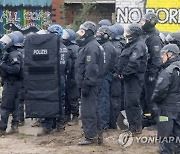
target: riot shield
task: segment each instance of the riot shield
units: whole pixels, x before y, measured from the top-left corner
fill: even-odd
[[[25,102],[26,118],[35,118],[54,117],[58,117],[61,111],[60,92],[60,69],[59,64],[60,66],[59,57],[59,39],[57,35],[53,34],[34,34],[27,37],[25,42],[24,49],[25,53],[24,62],[24,76],[25,98]]]

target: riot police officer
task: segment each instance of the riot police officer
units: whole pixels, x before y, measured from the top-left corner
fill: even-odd
[[[76,60],[79,48],[75,40],[76,38],[76,34],[74,30],[70,29],[64,29],[63,31],[62,40],[64,44],[67,48],[69,52],[71,61],[72,63],[70,70],[67,72],[66,83],[66,94],[65,111],[65,117],[66,123],[67,121],[69,126],[70,124],[70,126],[78,124],[79,108],[79,101],[80,93],[79,89],[75,80],[75,60]],[[73,117],[71,118],[71,113]]]
[[[56,119],[56,130],[59,132],[63,131],[64,129],[65,131],[65,101],[66,95],[65,91],[66,87],[66,75],[71,71],[72,65],[72,58],[70,58],[70,52],[67,48],[63,43],[61,39],[60,44],[60,71],[61,87],[60,85],[61,89],[61,96],[62,112],[60,113],[60,117]],[[63,35],[63,31],[62,29],[61,36]],[[50,29],[52,28],[50,26],[49,31],[51,31]],[[53,27],[52,27],[53,30],[55,28]]]
[[[145,34],[146,44],[148,48],[148,59],[147,70],[145,74],[144,90],[142,91],[146,93],[142,93],[141,102],[142,108],[144,113],[148,113],[150,112],[152,116],[152,119],[155,115],[155,114],[153,110],[153,102],[151,102],[151,97],[155,87],[156,80],[158,73],[159,69],[161,65],[160,51],[163,45],[158,31],[155,27],[158,21],[158,19],[155,13],[151,12],[148,12],[144,17],[141,22],[142,26],[142,28]]]
[[[17,116],[18,112],[18,103],[17,99],[18,97],[18,93],[20,89],[20,82],[22,78],[22,56],[20,50],[21,50],[21,46],[24,40],[24,36],[21,32],[15,33],[13,32],[5,36],[0,40],[1,48],[1,53],[6,47],[7,53],[2,56],[1,58],[0,69],[2,73],[1,76],[3,79],[3,90],[2,95],[1,112],[0,131],[0,135],[5,134],[7,128],[8,120],[10,113],[12,113],[13,119],[12,118],[11,128],[9,132],[7,133],[14,133],[18,132],[18,120]]]
[[[129,124],[129,129],[126,131],[129,131],[134,135],[141,133],[142,129],[141,113],[140,100],[140,96],[142,88],[142,84],[141,84],[144,80],[144,75],[146,70],[147,58],[147,47],[145,43],[141,37],[142,31],[141,27],[138,23],[134,23],[130,25],[129,25],[126,32],[126,37],[128,41],[128,42],[119,59],[119,68],[120,78],[123,79],[124,85],[124,89],[125,109],[126,113]]]
[[[70,62],[68,63],[67,63],[69,56],[68,51],[66,47],[62,42],[60,39],[60,50],[59,48],[60,56],[60,77],[61,85],[59,85],[60,87],[61,98],[59,118],[45,118],[41,120],[42,128],[43,126],[42,132],[38,133],[37,136],[42,136],[48,134],[54,130],[59,131],[57,132],[64,131],[65,129],[65,77],[67,68],[69,68],[72,66],[69,66]],[[58,35],[60,38],[63,34],[63,30],[61,26],[56,24],[49,27],[47,32],[54,33]]]
[[[115,47],[113,45],[110,41],[111,33],[111,31],[108,26],[104,26],[99,28],[96,34],[97,41],[101,44],[104,49],[106,61],[105,68],[105,76],[103,81],[103,85],[100,93],[99,106],[100,110],[101,122],[102,129],[104,130],[109,128],[110,114],[110,86],[112,81],[114,70],[115,61],[116,55]]]
[[[75,67],[76,72],[75,77],[76,81],[78,85],[81,89],[81,112],[82,124],[84,132],[85,138],[82,142],[79,143],[79,145],[87,145],[99,142],[99,143],[102,142],[102,133],[100,125],[98,107],[99,91],[99,86],[102,86],[102,82],[101,71],[103,71],[103,64],[104,60],[103,59],[102,48],[94,36],[96,32],[96,24],[90,21],[87,21],[82,24],[77,32],[79,38],[77,42],[80,47],[79,50]]]
[[[180,103],[179,105],[180,99],[180,63],[179,54],[180,52],[178,46],[175,44],[169,44],[164,46],[161,50],[161,56],[163,63],[161,67],[162,68],[158,76],[157,82],[152,97],[152,101],[156,102],[158,114],[157,128],[158,130],[158,135],[160,146],[160,153],[163,154],[179,153],[180,151],[180,145],[179,141],[180,133]]]
[[[111,83],[110,98],[111,102],[110,107],[110,113],[109,128],[112,129],[117,129],[117,125],[116,124],[118,115],[120,114],[120,110],[124,110],[123,103],[124,105],[123,91],[124,93],[123,87],[123,83],[119,78],[117,74],[118,74],[118,65],[119,57],[121,54],[125,46],[125,40],[123,34],[124,36],[124,29],[122,25],[118,24],[114,24],[114,25],[109,27],[112,32],[111,41],[115,48],[116,54],[114,69],[113,74],[113,78]]]

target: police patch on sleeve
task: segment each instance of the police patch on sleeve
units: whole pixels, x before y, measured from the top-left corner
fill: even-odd
[[[87,56],[86,59],[89,63],[91,60],[91,56]]]
[[[160,46],[154,46],[155,51],[160,51]]]

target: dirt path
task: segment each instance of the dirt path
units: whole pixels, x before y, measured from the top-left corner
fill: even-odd
[[[132,145],[126,148],[124,148],[119,144],[118,139],[119,136],[121,132],[120,130],[113,131],[111,130],[104,133],[104,145],[100,146],[78,146],[77,144],[81,139],[83,137],[82,132],[80,126],[75,126],[71,127],[67,126],[66,131],[62,133],[57,133],[42,137],[37,137],[33,135],[25,135],[21,133],[30,134],[34,134],[36,133],[41,129],[37,128],[31,128],[30,124],[26,124],[25,126],[20,128],[20,134],[16,134],[8,136],[1,137],[0,140],[0,154],[158,154],[158,148],[156,144],[151,143],[147,144],[143,143],[139,143],[134,139],[135,140],[132,144]],[[156,132],[144,130],[142,135],[140,136],[154,136]]]

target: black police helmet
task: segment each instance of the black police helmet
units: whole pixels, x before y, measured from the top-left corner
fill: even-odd
[[[152,24],[150,25],[155,26],[158,21],[157,15],[156,14],[152,12],[149,12],[145,14],[144,19],[150,23],[148,24]]]
[[[133,24],[129,25],[126,31],[126,38],[127,38],[129,43],[132,42],[138,38],[139,38],[139,37],[142,33],[142,29],[140,24],[136,23],[131,23]]]
[[[124,27],[122,25],[118,24],[114,24],[115,28],[116,27],[118,34],[119,35],[124,35]]]
[[[107,19],[104,19],[100,20],[98,24],[100,27],[103,26],[111,26],[113,24]]]
[[[147,12],[149,13],[146,13],[144,17],[143,18],[144,22],[145,20],[145,24],[142,26],[143,30],[147,30],[155,26],[158,22],[158,18],[156,14],[152,12]]]
[[[131,23],[133,24],[129,25],[126,31],[126,32],[130,34],[134,34],[138,36],[140,36],[142,33],[142,28],[140,24],[136,23]]]
[[[89,30],[93,32],[93,34],[95,34],[97,30],[96,24],[94,22],[90,21],[88,21],[84,22],[84,23],[80,25],[80,29],[84,29],[85,31]]]
[[[169,45],[165,45],[161,50],[161,54],[171,52],[175,54],[176,55],[180,54],[180,51],[177,45],[175,44],[167,44]]]
[[[111,35],[112,32],[111,31],[108,27],[109,26],[102,26],[104,27],[100,27],[97,32],[97,34],[100,33],[104,39],[108,39]]]
[[[76,41],[76,34],[74,30],[70,29],[65,29],[65,30],[69,35],[69,37],[67,39],[72,43],[76,43],[75,39]]]

